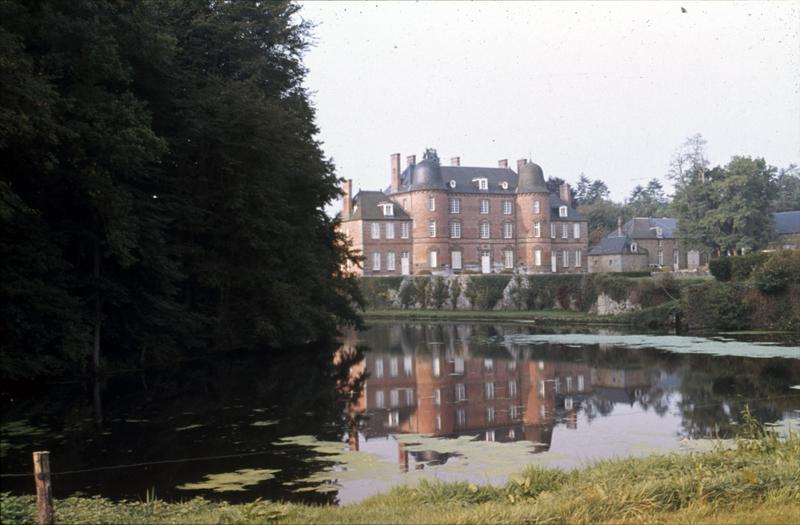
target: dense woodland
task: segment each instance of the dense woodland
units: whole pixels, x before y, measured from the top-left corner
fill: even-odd
[[[339,270],[351,254],[322,208],[338,196],[338,182],[315,137],[314,111],[305,90],[302,57],[310,31],[291,2],[157,0],[138,2],[107,0],[7,1],[0,3],[0,339],[3,377],[20,378],[157,362],[211,351],[296,345],[327,336],[341,323],[358,323],[356,282]]]

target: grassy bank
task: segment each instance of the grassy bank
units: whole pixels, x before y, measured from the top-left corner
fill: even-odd
[[[525,470],[502,487],[477,486],[467,483],[422,483],[415,487],[398,487],[386,494],[373,497],[361,503],[340,507],[316,506],[258,501],[249,504],[233,505],[198,499],[180,503],[168,503],[160,501],[115,503],[101,498],[70,498],[56,501],[56,523],[63,523],[367,523],[658,523],[761,524],[797,522],[800,511],[800,438],[791,435],[787,441],[779,441],[760,432],[759,438],[738,440],[734,448],[718,448],[710,452],[606,461],[572,472],[534,468]],[[3,523],[35,523],[33,497],[14,497],[3,495],[1,517]]]
[[[519,321],[563,324],[567,323],[582,324],[630,324],[623,316],[599,316],[577,311],[565,310],[522,310],[518,311],[500,310],[452,310],[430,309],[368,309],[362,314],[366,320],[400,320],[404,321],[425,320],[470,321],[490,321],[497,320],[507,322]]]

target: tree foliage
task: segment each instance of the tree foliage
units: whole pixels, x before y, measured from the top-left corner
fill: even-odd
[[[663,217],[667,215],[669,206],[669,200],[666,196],[662,184],[657,178],[652,178],[646,186],[637,185],[632,191],[630,197],[626,200],[625,213],[626,217]]]
[[[0,256],[3,369],[7,374],[28,375],[86,363],[89,355],[115,362],[167,356],[192,350],[286,345],[320,338],[341,322],[357,322],[353,305],[359,294],[353,279],[340,270],[352,253],[322,208],[339,194],[333,165],[324,158],[315,136],[314,112],[303,86],[302,54],[308,43],[309,26],[295,17],[299,7],[292,3],[247,1],[195,3],[178,0],[132,3],[82,0],[35,3],[18,0],[0,3],[0,101],[0,164],[4,166],[0,180]]]

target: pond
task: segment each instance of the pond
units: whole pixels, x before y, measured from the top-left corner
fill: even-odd
[[[350,503],[399,484],[412,484],[422,479],[467,480],[476,483],[502,483],[528,464],[570,468],[605,458],[698,449],[735,435],[746,405],[759,420],[772,423],[779,432],[800,428],[800,347],[795,340],[776,340],[758,334],[687,337],[633,334],[585,328],[557,329],[521,324],[375,323],[366,332],[347,334],[332,360],[333,349],[306,349],[275,356],[235,355],[190,361],[164,369],[116,375],[96,384],[66,382],[2,391],[1,491],[33,493],[30,459],[32,450],[50,449],[55,497],[97,494],[114,499],[186,499],[196,496],[238,502],[259,498],[320,503]]]

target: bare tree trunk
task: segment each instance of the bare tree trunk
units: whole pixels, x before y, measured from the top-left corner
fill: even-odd
[[[94,270],[93,272],[95,284],[95,300],[94,323],[94,339],[92,359],[95,373],[100,370],[101,330],[101,322],[102,306],[99,282],[100,276],[100,251],[99,242],[95,240],[94,261]]]

